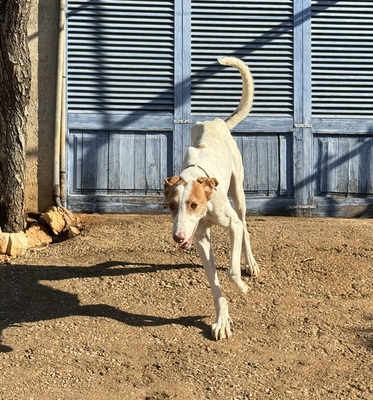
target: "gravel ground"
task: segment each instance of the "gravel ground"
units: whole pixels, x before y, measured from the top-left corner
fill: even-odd
[[[214,313],[212,297],[195,249],[181,250],[172,242],[170,218],[164,215],[81,215],[85,228],[81,235],[71,240],[28,251],[25,256],[12,259],[0,259],[0,399],[64,399],[143,399],[147,400],[256,399],[373,399],[373,249],[372,220],[272,218],[248,218],[253,250],[262,271],[258,278],[243,277],[249,286],[249,294],[239,297],[224,276],[230,252],[227,233],[220,229],[213,230],[214,252],[223,289],[229,302],[234,331],[230,340],[217,341],[211,340],[210,329]]]

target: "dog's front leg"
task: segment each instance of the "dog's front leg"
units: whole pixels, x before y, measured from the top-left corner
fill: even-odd
[[[196,242],[197,250],[202,261],[206,276],[212,291],[216,314],[216,322],[212,326],[212,335],[215,340],[231,337],[230,321],[231,322],[228,311],[228,304],[221,290],[214,260],[211,248],[210,235],[210,230],[203,221],[200,221],[195,237],[196,237]]]

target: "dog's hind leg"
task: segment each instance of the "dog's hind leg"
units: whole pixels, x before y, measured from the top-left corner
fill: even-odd
[[[257,276],[259,273],[259,267],[253,255],[251,248],[250,239],[250,235],[247,228],[246,219],[246,200],[243,188],[243,179],[237,179],[237,177],[233,175],[231,181],[229,192],[233,201],[235,210],[239,218],[242,222],[243,230],[243,234],[242,249],[244,253],[245,257],[245,268],[247,273],[251,276]]]
[[[243,230],[242,221],[238,218],[237,214],[229,202],[228,198],[227,198],[219,213],[216,217],[215,223],[229,229],[231,245],[231,255],[230,266],[227,273],[229,279],[234,285],[234,287],[239,294],[243,294],[247,292],[248,288],[244,281],[241,278],[241,258],[243,235]]]
[[[215,340],[231,337],[230,321],[231,322],[228,311],[228,304],[226,299],[223,295],[220,285],[211,248],[210,235],[210,230],[203,221],[200,221],[195,235],[197,250],[202,261],[206,276],[212,292],[213,296],[216,314],[216,321],[212,325],[212,335]]]

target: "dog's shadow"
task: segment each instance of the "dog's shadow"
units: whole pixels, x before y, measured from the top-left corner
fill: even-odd
[[[34,322],[72,316],[107,317],[132,326],[158,326],[174,324],[185,326],[194,326],[200,329],[203,336],[209,337],[209,327],[203,320],[204,316],[189,316],[177,318],[168,318],[159,316],[136,314],[105,304],[80,305],[78,295],[55,289],[41,283],[40,281],[51,281],[77,278],[81,279],[108,276],[121,276],[130,274],[153,273],[159,270],[165,270],[191,268],[195,266],[185,264],[177,265],[158,265],[140,264],[120,262],[107,262],[89,267],[55,266],[21,265],[0,265],[0,340],[3,332],[8,327],[27,322]],[[8,352],[14,350],[0,341],[0,352]]]

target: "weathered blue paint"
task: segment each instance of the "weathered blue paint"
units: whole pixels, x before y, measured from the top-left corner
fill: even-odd
[[[137,193],[144,194],[161,192],[159,181],[159,176],[165,176],[170,173],[170,165],[167,157],[172,147],[172,134],[165,132],[97,131],[70,131],[70,153],[73,161],[69,163],[69,172],[74,178],[70,185],[70,193],[76,195],[88,193],[105,195],[132,194]]]
[[[355,136],[351,137],[343,135],[337,136],[338,135],[328,136],[325,135],[321,136],[316,136],[314,140],[315,164],[316,175],[315,179],[318,183],[314,195],[354,196],[372,196],[373,192],[373,137]]]
[[[370,31],[373,21],[373,6],[365,1],[288,0],[250,1],[191,0],[155,1],[68,0],[68,110],[67,115],[68,137],[68,206],[75,211],[126,212],[163,212],[162,186],[164,177],[179,172],[185,150],[190,143],[189,132],[192,123],[216,117],[225,118],[237,107],[241,90],[241,81],[237,71],[222,67],[216,61],[216,57],[233,55],[244,59],[250,67],[256,84],[254,107],[249,117],[235,128],[233,133],[243,157],[248,212],[256,214],[372,216],[373,181],[372,174],[373,102],[371,94],[373,83],[373,39]]]

